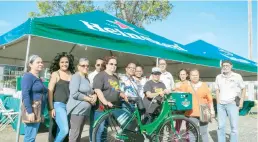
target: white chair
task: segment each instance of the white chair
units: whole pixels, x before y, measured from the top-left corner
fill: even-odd
[[[8,124],[9,125],[11,122],[12,124],[17,116],[18,116],[19,112],[14,112],[14,110],[12,109],[7,110],[4,106],[3,102],[2,101],[1,99],[0,101],[0,114],[2,114],[2,117],[0,121],[0,131],[4,130]]]

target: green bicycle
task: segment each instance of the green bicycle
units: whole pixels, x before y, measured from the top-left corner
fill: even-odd
[[[144,141],[165,142],[163,141],[172,142],[179,142],[190,141],[199,142],[200,137],[198,128],[196,124],[192,121],[186,117],[182,115],[176,115],[172,114],[171,106],[176,103],[168,99],[170,95],[166,95],[161,103],[159,114],[154,117],[152,122],[146,124],[141,117],[144,116],[142,112],[143,108],[138,106],[142,106],[140,99],[129,100],[135,105],[134,111],[127,107],[126,110],[120,108],[106,109],[102,115],[96,120],[93,127],[93,131],[92,138],[93,142],[114,141],[126,141],[135,142]],[[181,121],[180,127],[175,128],[175,121]]]

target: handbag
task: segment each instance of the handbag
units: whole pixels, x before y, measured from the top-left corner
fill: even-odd
[[[212,118],[211,111],[208,105],[209,104],[200,104],[200,103],[198,95],[197,95],[195,90],[191,82],[191,86],[193,90],[195,95],[197,98],[199,107],[200,115],[200,122],[206,123],[211,122]]]
[[[28,116],[29,115],[27,111],[26,110],[24,103],[23,101],[22,104],[22,108],[21,106],[22,112],[22,122],[25,123],[39,123],[43,121],[45,119],[42,116],[41,112],[42,104],[42,96],[44,92],[44,86],[42,83],[43,87],[42,92],[40,95],[40,100],[34,101],[32,101],[32,114],[33,112],[35,117],[34,121],[29,121]]]
[[[146,111],[144,106],[143,101],[140,96],[138,92],[138,91],[134,85],[134,84],[130,77],[128,77],[129,81],[130,81],[132,86],[133,86],[134,91],[135,91],[137,96],[137,100],[136,103],[138,108],[140,112],[145,112]]]

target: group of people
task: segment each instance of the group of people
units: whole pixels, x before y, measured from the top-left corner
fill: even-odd
[[[28,72],[24,74],[22,81],[22,99],[29,119],[32,123],[25,123],[25,133],[24,142],[34,142],[36,137],[40,123],[33,123],[35,119],[35,115],[32,110],[31,101],[42,99],[42,109],[47,103],[51,118],[53,118],[52,124],[58,125],[50,128],[50,141],[60,142],[65,141],[76,142],[80,141],[82,132],[86,119],[89,118],[90,126],[89,137],[92,141],[92,127],[94,122],[103,112],[105,106],[111,107],[123,105],[122,100],[127,101],[131,97],[138,97],[142,98],[147,113],[153,113],[158,104],[152,104],[152,98],[157,96],[161,97],[174,91],[187,92],[191,92],[193,99],[193,109],[183,113],[200,127],[200,133],[203,141],[208,141],[208,123],[203,123],[199,121],[200,114],[198,101],[209,105],[212,115],[215,116],[213,105],[213,101],[209,87],[205,82],[200,81],[199,71],[196,69],[187,70],[182,68],[178,74],[180,82],[175,83],[172,74],[165,70],[167,65],[165,59],[160,59],[157,67],[153,67],[149,79],[143,76],[144,70],[143,66],[138,66],[134,63],[129,63],[125,68],[125,75],[118,77],[116,73],[118,60],[113,56],[97,59],[95,63],[95,70],[89,74],[90,61],[86,58],[80,58],[78,62],[76,71],[74,64],[74,57],[70,54],[64,52],[58,54],[54,59],[50,66],[51,77],[47,89],[43,84],[39,76],[39,72],[43,69],[43,60],[37,55],[33,55],[29,57],[28,63]],[[231,137],[232,142],[237,141],[237,111],[237,107],[234,99],[237,95],[236,88],[241,88],[244,96],[244,90],[243,81],[240,75],[231,71],[233,64],[229,61],[222,61],[222,73],[216,77],[216,89],[219,126],[218,131],[219,142],[225,142],[225,118],[227,113],[230,119],[232,128]],[[105,132],[103,124],[97,133],[97,137],[102,137]],[[242,107],[243,101],[243,97],[241,97],[239,107]]]

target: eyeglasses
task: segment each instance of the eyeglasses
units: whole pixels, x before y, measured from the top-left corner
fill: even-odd
[[[137,68],[131,67],[126,67],[129,69],[135,70]]]
[[[160,73],[151,73],[156,76],[160,76],[162,74]]]
[[[166,63],[161,63],[158,65],[166,65]]]
[[[88,65],[79,65],[80,67],[87,68],[90,66]]]
[[[103,64],[96,64],[97,67],[98,65],[98,67],[102,65]]]
[[[108,64],[112,66],[117,66],[117,64],[111,63]]]
[[[230,65],[222,65],[222,67],[230,67]]]

